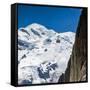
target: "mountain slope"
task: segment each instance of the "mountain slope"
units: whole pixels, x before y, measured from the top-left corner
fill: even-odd
[[[72,49],[74,42],[75,37],[75,33],[72,32],[58,33],[51,29],[47,29],[47,28],[39,24],[35,23],[31,24],[24,28],[20,28],[18,31],[18,83],[21,84],[30,84],[47,83],[57,83],[60,75],[65,72],[70,55],[72,51]]]

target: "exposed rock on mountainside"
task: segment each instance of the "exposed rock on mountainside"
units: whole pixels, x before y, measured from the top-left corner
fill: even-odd
[[[24,28],[20,28],[18,31],[18,83],[19,85],[32,84],[49,83],[57,83],[60,76],[66,70],[69,59],[72,52],[72,48],[75,40],[75,33],[73,32],[68,31],[68,32],[59,33],[51,29],[47,29],[45,26],[35,23],[33,23]]]
[[[67,68],[64,74],[61,75],[59,79],[59,83],[62,82],[68,82],[83,81],[87,81],[87,11],[88,10],[84,9],[83,8],[82,13],[80,17],[80,21],[77,29],[75,43],[73,47],[72,53],[69,61],[68,64]]]

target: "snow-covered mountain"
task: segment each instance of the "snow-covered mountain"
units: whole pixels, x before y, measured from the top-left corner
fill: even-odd
[[[67,64],[71,54],[73,45],[75,40],[75,33],[73,32],[58,33],[51,29],[48,29],[42,25],[36,23],[32,23],[34,24],[28,25],[28,26],[24,28],[20,28],[18,31],[18,84],[32,84],[49,83],[57,83],[59,78],[62,73],[64,73],[67,67]]]

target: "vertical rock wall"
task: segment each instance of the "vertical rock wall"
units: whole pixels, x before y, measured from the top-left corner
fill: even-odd
[[[87,81],[87,9],[83,9],[82,12],[81,17],[80,15],[80,20],[78,26],[76,34],[75,43],[73,47],[72,53],[70,59],[68,63],[67,69],[66,69],[65,73],[60,76],[59,82],[73,82],[77,81],[75,82],[80,81]]]

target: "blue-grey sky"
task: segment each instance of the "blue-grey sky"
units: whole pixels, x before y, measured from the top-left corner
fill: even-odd
[[[43,25],[47,27],[49,29],[53,29],[57,32],[63,32],[70,31],[75,32],[78,25],[79,19],[81,13],[81,9],[77,8],[60,7],[46,7],[46,6],[44,7],[38,6],[22,5],[18,5],[18,28],[25,27],[30,24],[34,23],[38,23]]]

